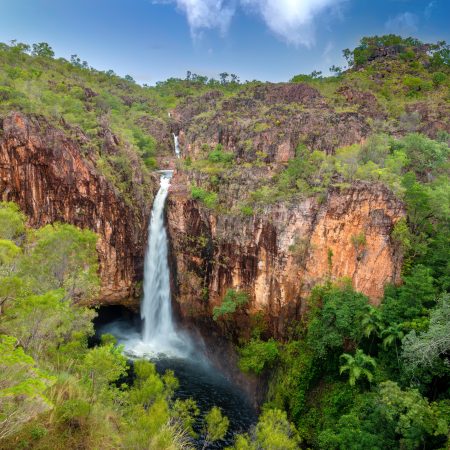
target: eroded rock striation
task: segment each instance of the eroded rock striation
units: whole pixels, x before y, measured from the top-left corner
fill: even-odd
[[[11,113],[2,121],[0,140],[0,200],[17,202],[29,218],[30,225],[38,227],[57,221],[67,222],[83,228],[88,228],[98,233],[99,238],[97,247],[100,261],[101,291],[99,301],[105,303],[137,304],[136,282],[142,278],[142,270],[149,212],[151,208],[152,182],[144,179],[135,156],[132,184],[133,188],[132,205],[96,168],[96,161],[81,147],[90,143],[80,132],[73,138],[66,137],[68,133],[50,126],[45,120],[25,116],[19,113]],[[111,153],[120,142],[109,132],[105,131],[103,151]]]
[[[404,214],[403,204],[383,185],[360,182],[345,189],[331,188],[322,204],[315,198],[307,198],[297,202],[268,205],[261,214],[250,217],[216,214],[189,197],[183,176],[178,174],[173,181],[171,194],[168,201],[168,220],[171,243],[176,297],[183,315],[192,317],[211,316],[212,309],[220,303],[227,289],[232,288],[245,290],[250,296],[250,313],[263,312],[269,319],[273,334],[280,335],[290,319],[298,318],[305,308],[305,299],[314,285],[329,279],[349,278],[355,288],[369,296],[374,304],[378,304],[386,284],[400,282],[401,257],[390,237],[394,225]]]

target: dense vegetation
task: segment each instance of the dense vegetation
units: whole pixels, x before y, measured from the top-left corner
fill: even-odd
[[[395,138],[386,133],[375,133],[366,143],[338,149],[334,155],[309,150],[300,144],[297,150],[297,157],[272,182],[253,194],[256,201],[271,202],[294,195],[322,195],[332,186],[343,188],[357,180],[382,182],[406,203],[407,217],[396,224],[391,237],[404,254],[403,285],[387,286],[380,308],[372,306],[366,296],[354,291],[347,280],[328,280],[323,286],[316,286],[309,300],[309,312],[302,322],[293,324],[290,338],[275,345],[274,340],[253,339],[241,347],[241,367],[249,372],[270,374],[270,384],[267,406],[285,409],[295,424],[305,448],[332,449],[442,449],[448,446],[450,415],[450,299],[449,224],[450,210],[449,155],[448,134],[443,132],[434,140],[418,133],[409,133],[401,138]],[[353,53],[352,65],[366,64],[373,50],[370,39],[365,39]],[[354,245],[363,248],[366,243],[364,236],[354,236]],[[446,62],[439,62],[448,83],[448,56]]]
[[[398,191],[405,200],[408,212],[407,220],[398,222],[393,231],[393,237],[404,253],[403,285],[386,287],[384,300],[379,308],[371,306],[367,297],[353,290],[346,280],[330,282],[315,288],[309,302],[309,313],[303,322],[294,324],[291,338],[276,345],[273,340],[252,340],[241,348],[241,368],[257,374],[272,367],[268,406],[286,409],[296,425],[305,446],[323,449],[386,449],[445,448],[449,433],[450,411],[450,375],[449,354],[450,350],[449,241],[449,212],[450,186],[446,176],[448,147],[418,135],[411,135],[399,142],[394,142],[394,152],[407,150],[400,159],[407,161],[417,157],[408,167],[414,171],[397,172]],[[358,155],[371,153],[363,147],[358,149]],[[358,164],[355,157],[356,170],[363,170],[365,163]],[[364,245],[364,239],[355,239],[355,245]],[[309,171],[299,170],[298,175],[303,182],[303,175]],[[437,150],[427,155],[426,148]]]
[[[293,82],[310,83],[331,101],[339,101],[335,94],[339,86],[350,83],[374,94],[387,113],[387,117],[377,123],[371,136],[363,143],[340,148],[331,153],[309,147],[300,141],[295,157],[241,201],[238,211],[223,211],[219,178],[225,183],[238,172],[265,165],[259,158],[250,162],[229,158],[224,148],[207,149],[203,160],[188,161],[188,169],[200,171],[210,182],[192,188],[192,196],[220,213],[253,215],[263,211],[272,203],[314,196],[322,202],[331,188],[344,190],[356,182],[382,183],[406,203],[407,217],[398,222],[392,232],[392,240],[404,256],[401,286],[387,286],[380,307],[373,307],[366,296],[353,290],[348,280],[328,280],[323,286],[316,286],[309,300],[309,313],[299,322],[293,321],[286,339],[276,342],[258,318],[251,332],[238,337],[241,370],[270,378],[266,407],[284,409],[297,428],[301,448],[334,449],[443,449],[448,447],[450,419],[450,326],[449,307],[450,267],[449,254],[450,230],[449,133],[436,131],[432,138],[417,131],[422,118],[406,112],[407,105],[418,100],[431,103],[449,102],[449,47],[444,43],[425,45],[414,39],[403,39],[396,36],[362,38],[359,48],[345,51],[351,69],[334,77],[324,78],[318,73],[294,77]],[[239,310],[228,293],[221,306],[214,310],[214,317],[227,331],[229,322]],[[308,253],[308,244],[300,240],[290,249],[300,259]],[[352,236],[354,247],[362,252],[367,244],[365,235]],[[333,265],[333,256],[330,252],[328,264]],[[385,75],[377,80],[376,73]]]

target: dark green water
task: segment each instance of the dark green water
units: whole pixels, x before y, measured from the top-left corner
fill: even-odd
[[[174,397],[182,399],[193,398],[203,414],[213,406],[219,406],[230,421],[230,426],[225,440],[207,447],[213,449],[221,449],[233,443],[235,434],[248,431],[257,419],[256,412],[251,403],[244,393],[213,366],[209,362],[200,352],[193,351],[185,357],[178,355],[150,355],[145,357],[155,363],[158,372],[162,374],[168,369],[173,370],[179,381],[179,388]],[[133,349],[140,340],[140,317],[120,308],[109,307],[100,309],[96,325],[97,336],[107,332],[115,335],[119,342],[125,345],[125,351],[131,355]],[[196,432],[200,432],[203,424],[200,418],[195,425]],[[200,437],[195,443],[198,448],[202,448],[203,442]]]

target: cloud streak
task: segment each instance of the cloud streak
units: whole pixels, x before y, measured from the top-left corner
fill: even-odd
[[[290,44],[299,45],[310,47],[314,44],[315,36],[315,20],[318,15],[334,7],[343,2],[343,0],[241,0],[241,4],[251,8],[259,13],[270,30],[281,39]]]
[[[218,29],[223,35],[228,29],[232,18],[235,12],[236,2],[233,0],[229,1],[225,0],[174,0],[177,6],[186,16],[193,36],[195,36],[203,29]]]
[[[393,33],[406,35],[411,34],[417,31],[419,19],[417,15],[409,12],[405,12],[388,19],[385,25],[386,30]]]
[[[162,0],[162,2],[176,4],[177,8],[186,15],[192,34],[195,38],[204,29],[217,29],[224,35],[229,27],[238,6],[246,11],[260,16],[268,28],[280,39],[289,44],[311,47],[315,40],[315,20],[320,15],[331,10],[348,0]]]

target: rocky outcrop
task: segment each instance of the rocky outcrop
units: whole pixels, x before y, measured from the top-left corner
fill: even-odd
[[[215,213],[201,206],[188,195],[184,176],[178,173],[173,180],[168,202],[168,221],[171,243],[175,293],[182,315],[200,320],[210,317],[213,307],[219,304],[228,288],[245,290],[250,296],[249,313],[263,312],[271,325],[271,334],[282,335],[290,319],[298,318],[305,309],[305,299],[313,286],[330,278],[334,280],[348,277],[355,288],[369,296],[374,304],[379,304],[385,284],[400,281],[401,257],[390,237],[393,226],[404,214],[403,205],[390,191],[381,185],[359,182],[346,189],[332,188],[322,203],[316,198],[306,198],[265,207],[264,211],[252,217],[246,217]]]
[[[174,126],[182,130],[180,134],[180,143],[192,159],[204,157],[204,146],[211,147],[219,143],[235,154],[238,162],[253,162],[257,159],[263,159],[265,164],[285,162],[294,157],[297,144],[302,143],[312,150],[321,150],[332,154],[336,148],[363,141],[371,132],[371,128],[367,121],[367,115],[378,116],[382,115],[380,108],[373,96],[362,96],[362,100],[346,104],[346,108],[334,108],[315,88],[303,83],[267,84],[249,88],[230,98],[224,98],[218,95],[191,99],[182,104],[173,112]]]
[[[129,153],[133,169],[132,192],[132,204],[96,169],[95,159],[82,149],[82,145],[89,143],[86,137],[80,134],[74,139],[68,138],[66,133],[51,126],[42,119],[27,117],[18,113],[11,113],[2,121],[0,140],[0,200],[17,202],[29,218],[30,225],[38,227],[58,220],[95,231],[99,237],[97,248],[100,262],[101,292],[99,300],[104,303],[136,304],[136,282],[142,278],[142,270],[149,212],[151,207],[152,187],[150,180],[144,180],[136,157]],[[114,152],[119,142],[111,133],[105,133],[103,151],[110,154]]]

